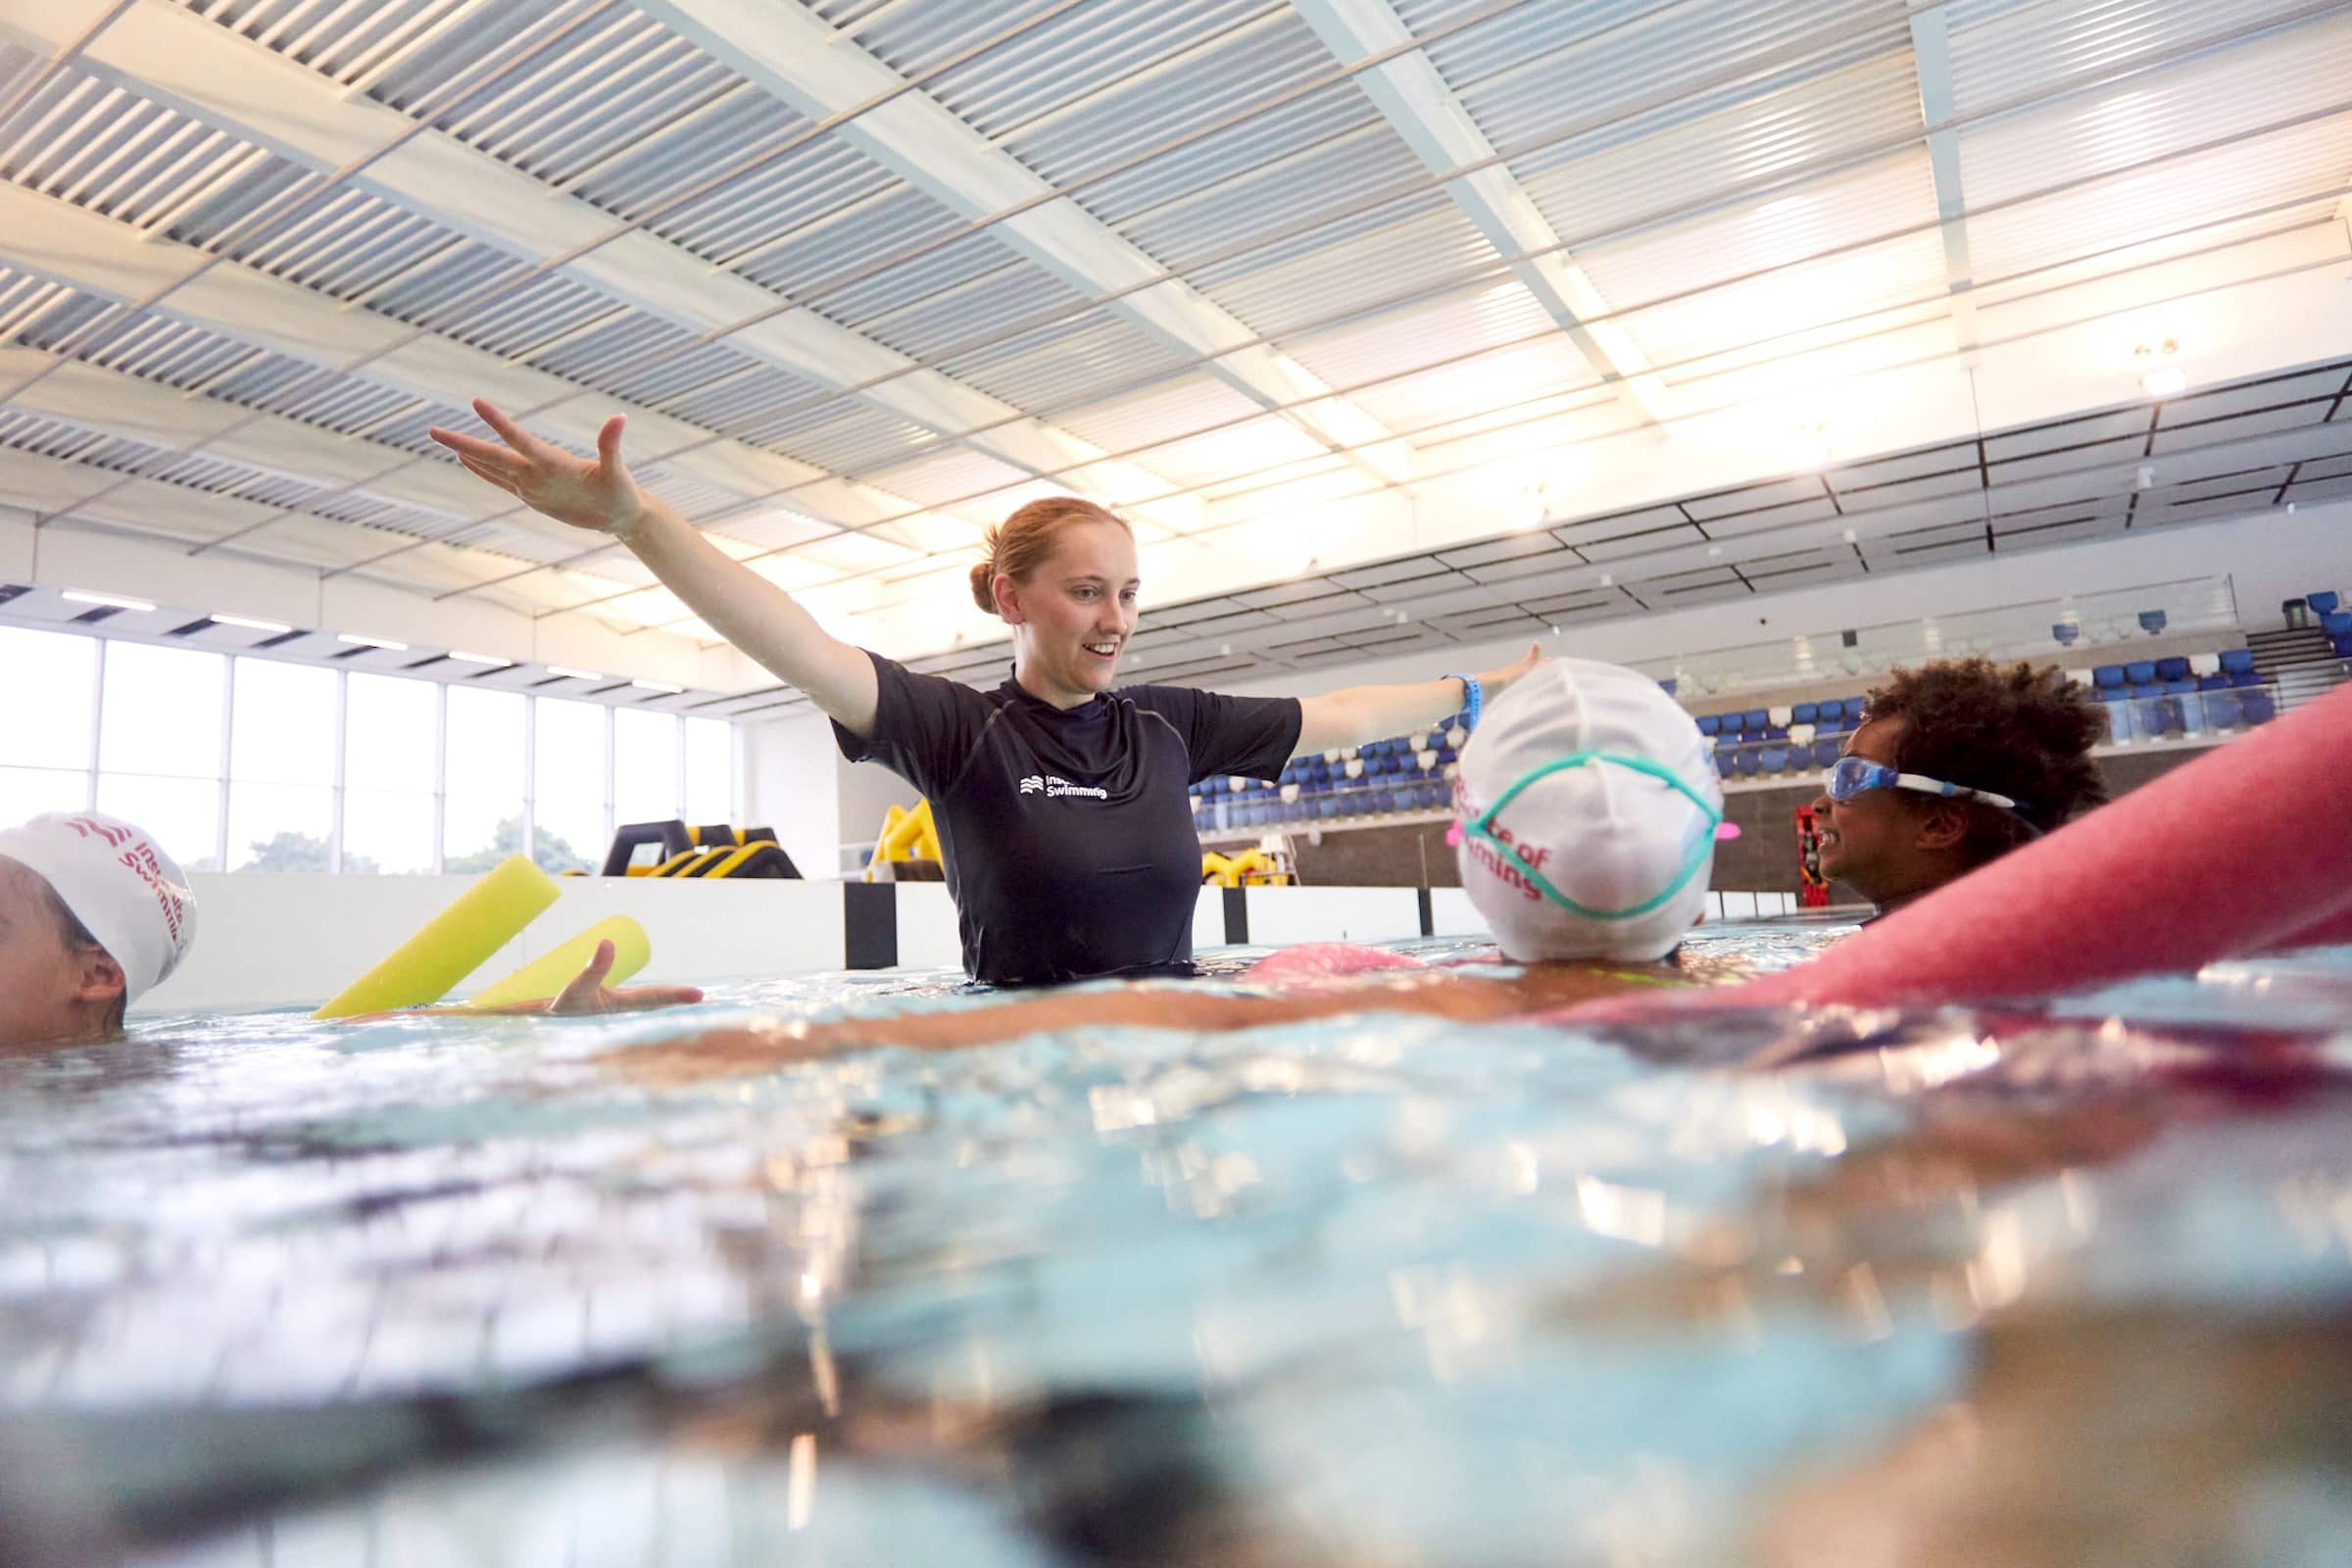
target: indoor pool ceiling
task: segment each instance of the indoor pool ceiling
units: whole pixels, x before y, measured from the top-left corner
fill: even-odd
[[[479,392],[573,442],[621,410],[640,477],[848,636],[945,668],[997,662],[961,581],[981,529],[1026,497],[1068,489],[1114,504],[1139,526],[1154,626],[1134,653],[1139,675],[1209,674],[1249,655],[1299,666],[1567,624],[2343,492],[2352,441],[2342,400],[2352,343],[2352,6],[2228,0],[0,0],[0,504],[206,556],[401,587],[420,610],[462,600],[709,638],[634,562],[473,483],[424,439]]]

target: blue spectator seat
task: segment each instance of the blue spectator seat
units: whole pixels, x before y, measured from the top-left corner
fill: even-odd
[[[2217,673],[2198,676],[2197,684],[2200,691],[2209,692],[2227,689],[2229,682],[2228,677]]]
[[[1819,710],[1816,703],[1800,703],[1793,706],[1791,723],[1813,723],[1817,721]]]
[[[2306,595],[2306,601],[2314,612],[2324,615],[2329,612],[2338,611],[2340,607],[2339,593],[2332,590],[2314,591]]]
[[[1845,699],[1843,704],[1845,715],[1848,719],[1859,721],[1865,716],[1866,697],[1852,696]]]
[[[1747,747],[1738,752],[1734,760],[1739,774],[1743,777],[1754,776],[1759,772],[1760,760],[1757,748]]]
[[[2243,722],[2243,714],[2240,700],[2232,693],[2226,691],[2204,693],[2202,697],[2206,725],[2217,730],[2234,729]]]
[[[2334,611],[2321,616],[2321,629],[2332,637],[2352,633],[2352,612]]]
[[[1711,736],[1719,733],[1721,721],[1720,715],[1712,714],[1705,714],[1696,716],[1696,725],[1701,734]]]
[[[2276,715],[2276,704],[2269,693],[2258,688],[2246,691],[2239,700],[2245,722],[2250,725],[2260,724],[2268,721]]]
[[[2125,667],[2118,664],[2107,664],[2094,667],[2094,680],[2097,687],[2103,690],[2123,687],[2127,683]]]
[[[2260,683],[2260,673],[2250,667],[2230,672],[2228,678],[2230,686],[2234,688],[2252,687]]]
[[[1811,759],[1813,765],[1826,769],[1835,763],[1841,750],[1838,740],[1817,738],[1812,744]]]
[[[2175,656],[2162,659],[2155,662],[2157,679],[2167,681],[2173,681],[2186,676],[2189,672],[2189,664],[2186,658]]]
[[[1759,763],[1761,771],[1768,773],[1779,773],[1787,770],[1789,759],[1789,751],[1784,746],[1769,745],[1760,749]]]
[[[2332,650],[2338,658],[2352,658],[2352,631],[2332,637],[2330,641]]]
[[[2162,683],[2167,694],[2176,695],[2193,693],[2199,689],[2196,681],[2184,674],[2177,677],[2168,677]]]
[[[2163,696],[2163,688],[2152,681],[2135,683],[2129,690],[2129,695],[2135,699],[2147,699]]]
[[[2156,680],[2156,667],[2154,662],[2149,661],[2131,662],[2127,666],[2127,677],[2133,686],[2145,685]]]
[[[2232,674],[2242,671],[2251,671],[2254,667],[2254,659],[2251,649],[2233,649],[2222,652],[2220,656],[2222,670]]]
[[[1770,723],[1770,714],[1766,709],[1746,710],[1742,716],[1742,731],[1761,733]]]

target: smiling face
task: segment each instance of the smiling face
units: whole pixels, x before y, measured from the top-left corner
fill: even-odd
[[[1021,581],[1001,572],[994,581],[999,613],[1014,627],[1016,680],[1032,695],[1062,709],[1079,706],[1113,685],[1118,659],[1135,630],[1140,583],[1134,537],[1117,523],[1088,520],[1068,522],[1054,531],[1052,552]]]
[[[1957,804],[1894,789],[1869,789],[1840,805],[1824,793],[1813,803],[1820,839],[1820,869],[1827,878],[1842,882],[1883,907],[1913,898],[1964,873],[1969,868],[1958,848],[1968,826],[1964,809]],[[1843,754],[1894,767],[1904,719],[1890,716],[1866,721],[1850,735]]]

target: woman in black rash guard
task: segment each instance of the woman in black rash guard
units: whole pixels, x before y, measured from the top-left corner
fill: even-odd
[[[556,519],[614,537],[706,622],[830,715],[845,757],[881,761],[929,797],[959,916],[966,972],[984,983],[1026,984],[1186,969],[1200,878],[1200,850],[1187,791],[1196,780],[1229,773],[1272,780],[1292,755],[1352,745],[1420,728],[1509,685],[1537,659],[1479,676],[1349,689],[1310,698],[1236,698],[1180,687],[1112,687],[1118,660],[1137,624],[1138,557],[1129,527],[1105,509],[1069,496],[1029,503],[992,533],[971,580],[976,601],[1013,628],[1011,676],[991,693],[920,673],[834,638],[781,589],[724,555],[665,504],[637,490],[620,459],[621,417],[607,420],[590,462],[528,435],[485,401],[473,405],[502,442],[433,430],[469,470]]]

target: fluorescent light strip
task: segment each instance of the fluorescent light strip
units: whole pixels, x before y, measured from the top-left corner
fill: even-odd
[[[683,690],[681,686],[637,679],[631,681],[631,685],[637,689],[665,694],[674,695],[682,694]]]
[[[338,641],[349,645],[400,652],[408,651],[409,645],[401,642],[347,633],[338,635]]]
[[[562,666],[549,665],[547,668],[550,675],[555,677],[587,680],[600,680],[604,677],[598,673]]]
[[[273,634],[280,634],[293,630],[289,624],[270,620],[223,613],[214,613],[209,617],[214,623],[234,626]]]
[[[65,590],[60,597],[70,602],[136,612],[153,612],[157,607],[151,603],[131,598],[79,590]]]
[[[452,651],[447,656],[451,661],[471,664],[495,667],[510,666],[515,662],[498,657],[472,653]]]

